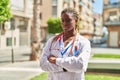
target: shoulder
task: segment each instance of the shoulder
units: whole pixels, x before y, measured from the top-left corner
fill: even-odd
[[[56,36],[54,36],[50,37],[47,41],[47,43],[51,43],[55,37]]]
[[[50,43],[56,41],[59,37],[59,35],[55,35],[51,37],[47,40],[47,43]]]
[[[53,36],[48,39],[47,43],[50,43],[58,40],[63,34],[63,32],[60,33],[60,34]]]
[[[90,43],[90,41],[86,38],[78,33],[77,36],[77,40],[81,42],[85,42]]]

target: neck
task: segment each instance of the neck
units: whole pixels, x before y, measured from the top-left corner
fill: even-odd
[[[70,30],[72,31],[63,32],[63,36],[64,40],[66,40],[72,37],[76,36],[77,32],[74,30]]]

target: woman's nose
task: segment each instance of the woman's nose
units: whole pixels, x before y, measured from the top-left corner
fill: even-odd
[[[66,24],[70,23],[70,20],[62,20],[62,23]]]

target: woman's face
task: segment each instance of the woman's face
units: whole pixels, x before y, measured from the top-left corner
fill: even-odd
[[[63,32],[64,31],[68,32],[67,31],[75,30],[76,28],[77,20],[74,20],[76,19],[72,16],[73,15],[68,13],[65,13],[61,14],[61,20]]]

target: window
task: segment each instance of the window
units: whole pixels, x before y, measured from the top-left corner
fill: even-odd
[[[55,17],[57,16],[57,6],[53,6],[52,9],[52,16]]]
[[[57,16],[57,0],[52,0],[52,16],[55,17]]]
[[[13,18],[10,19],[11,23],[11,28],[9,29],[14,30],[15,28],[15,19]]]
[[[82,0],[79,0],[79,2],[82,2]]]
[[[109,15],[110,21],[118,21],[119,19],[117,15],[117,11],[112,11],[109,13],[110,17]]]
[[[12,37],[8,37],[10,38],[6,38],[6,45],[9,46],[13,46],[12,43]],[[16,38],[14,36],[14,45],[16,45]]]
[[[27,32],[28,21],[23,19],[20,19],[19,22],[18,27],[20,30],[20,32]]]
[[[12,11],[13,10],[25,11],[24,10],[24,6],[25,8],[24,4],[24,0],[10,0],[11,4]],[[19,4],[16,4],[17,3]]]
[[[111,16],[113,16],[117,15],[117,11],[112,11],[108,14]]]
[[[7,38],[6,43],[7,46],[12,46],[12,37],[8,37],[10,38]]]
[[[57,0],[52,0],[52,5],[57,5]]]
[[[110,4],[117,4],[118,2],[118,0],[110,0]]]
[[[42,18],[42,14],[41,12],[39,16],[40,18],[41,20]]]

